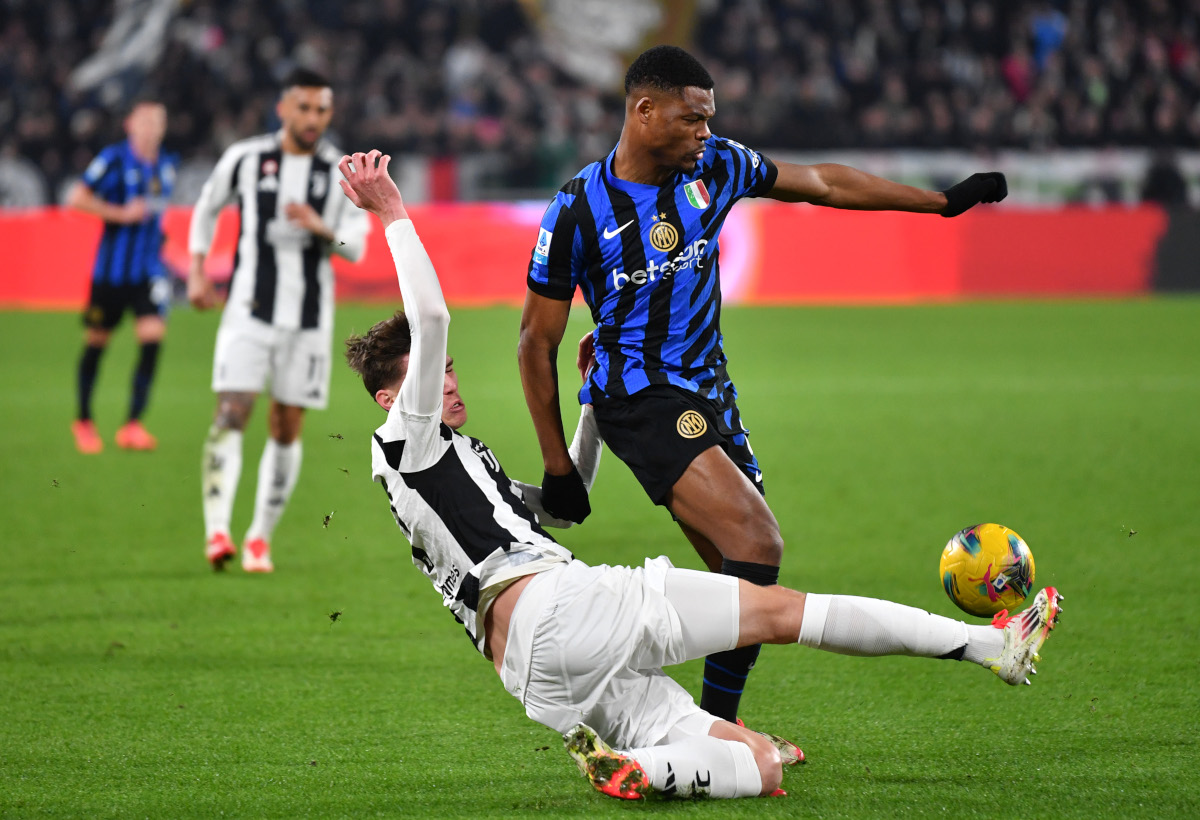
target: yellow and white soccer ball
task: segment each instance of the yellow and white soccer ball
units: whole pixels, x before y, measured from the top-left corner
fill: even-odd
[[[1005,609],[1013,609],[1022,603],[1032,589],[1035,575],[1034,558],[1025,541],[1012,529],[993,523],[986,523],[965,528],[950,539],[942,553],[939,565],[939,573],[947,595],[959,608],[972,615],[987,617]]]

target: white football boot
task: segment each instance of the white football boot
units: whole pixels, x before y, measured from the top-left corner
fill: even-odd
[[[1049,633],[1056,625],[1062,610],[1061,602],[1063,598],[1054,587],[1048,587],[1038,592],[1029,608],[1015,616],[1007,616],[1007,611],[996,614],[992,625],[1004,631],[1004,647],[999,657],[989,666],[1002,680],[1011,685],[1030,684],[1029,675],[1037,675],[1033,664],[1041,660],[1038,653]]]

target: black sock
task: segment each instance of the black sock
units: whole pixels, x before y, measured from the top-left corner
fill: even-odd
[[[105,348],[86,345],[79,363],[77,376],[78,394],[78,420],[91,420],[91,399],[94,385],[98,371],[98,363]]]
[[[160,342],[150,342],[141,344],[139,360],[134,374],[131,405],[129,417],[130,421],[139,419],[147,404],[150,386],[153,379],[160,347]]]
[[[738,707],[746,680],[759,654],[761,643],[707,656],[705,666],[701,702],[701,708],[719,718],[732,722],[736,720]],[[744,579],[760,586],[774,585],[778,582],[779,567],[763,564],[725,559],[722,564],[722,574]]]

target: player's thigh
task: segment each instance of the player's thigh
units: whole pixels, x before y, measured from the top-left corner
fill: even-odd
[[[305,330],[282,334],[276,354],[274,371],[272,377],[271,395],[279,403],[299,408],[324,409],[328,402],[330,378],[331,339],[327,332],[320,330]]]
[[[128,304],[128,294],[122,287],[94,281],[91,286],[88,303],[83,312],[82,321],[89,334],[89,344],[97,342],[101,345],[107,342],[108,335],[117,327]],[[99,341],[102,335],[104,342]]]
[[[681,648],[673,652],[672,662],[677,663],[732,649],[738,645],[740,630],[740,600],[738,579],[729,576],[672,567],[664,574],[662,594],[673,610],[680,625]]]
[[[222,322],[217,333],[214,355],[212,390],[218,393],[261,393],[271,375],[274,340],[274,329],[263,323],[252,320]]]
[[[139,340],[144,343],[161,341],[165,334],[165,324],[170,302],[171,284],[169,279],[164,276],[150,277],[142,283],[130,286],[130,305],[136,319],[135,329]]]
[[[627,669],[611,678],[603,694],[582,719],[611,745],[622,750],[659,745],[668,742],[676,735],[705,734],[716,719],[701,709],[686,689],[660,669],[646,670]]]
[[[666,504],[674,516],[707,539],[728,559],[777,564],[783,547],[777,521],[762,495],[722,448],[713,447],[696,457],[668,493]]]

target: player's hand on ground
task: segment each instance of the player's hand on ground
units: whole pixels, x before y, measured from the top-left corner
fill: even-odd
[[[576,365],[581,377],[582,381],[586,383],[589,372],[596,364],[594,341],[594,333],[591,330],[580,339],[578,346]]]
[[[1007,196],[1007,185],[1005,175],[999,172],[986,172],[974,174],[943,192],[947,199],[947,204],[941,215],[945,217],[953,217],[961,214],[977,204],[999,202]]]
[[[333,233],[325,224],[318,212],[307,202],[288,203],[285,207],[285,215],[290,222],[307,231],[328,241],[333,241]]]
[[[343,157],[338,164],[344,178],[339,183],[349,199],[358,207],[376,215],[385,226],[396,220],[408,218],[400,193],[387,171],[391,157],[375,149],[366,154],[360,152]]]
[[[587,490],[577,469],[573,466],[570,473],[561,476],[544,473],[542,488],[542,508],[554,518],[580,523],[591,513]]]
[[[145,199],[140,197],[135,197],[120,206],[120,215],[117,221],[122,224],[135,224],[144,221],[147,217],[149,213],[149,208]]]
[[[213,284],[204,273],[204,265],[203,260],[193,259],[188,273],[187,284],[187,293],[188,299],[192,306],[199,310],[205,310],[216,306],[219,301]]]

